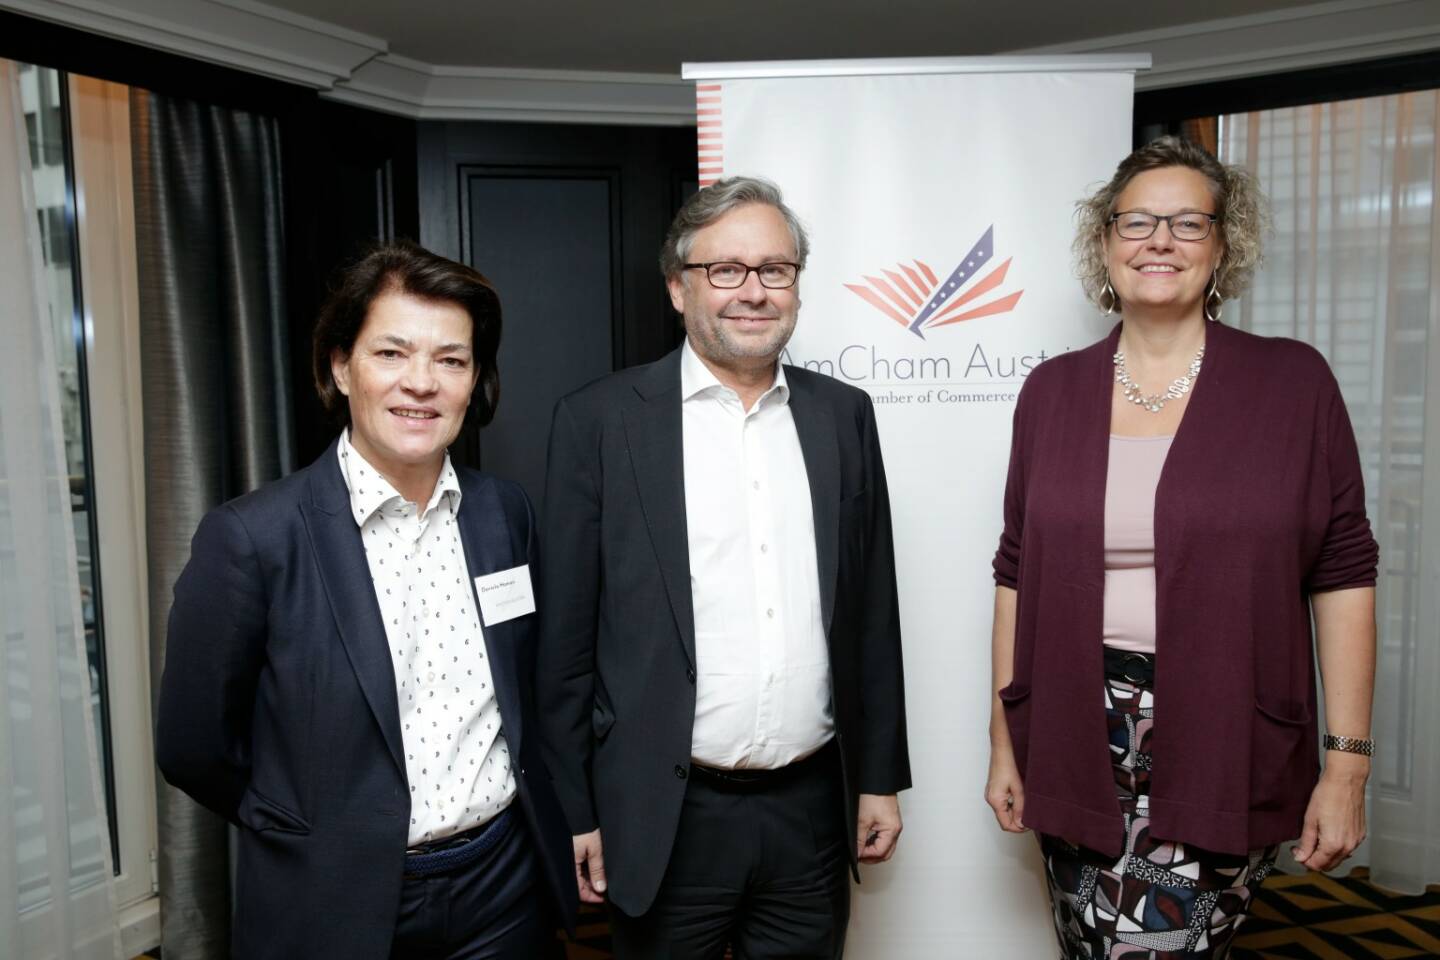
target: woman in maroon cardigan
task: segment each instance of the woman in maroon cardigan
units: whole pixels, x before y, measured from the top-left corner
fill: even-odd
[[[1223,302],[1241,293],[1259,259],[1265,204],[1251,178],[1186,141],[1164,137],[1126,157],[1110,182],[1079,206],[1080,232],[1075,245],[1088,295],[1121,321],[1104,342],[1047,361],[1030,375],[1017,404],[996,577],[991,754],[986,798],[1003,830],[1039,832],[1061,946],[1066,957],[1222,957],[1282,842],[1299,836],[1295,858],[1318,871],[1337,866],[1364,837],[1364,788],[1369,772],[1377,549],[1365,513],[1361,471],[1352,429],[1334,378],[1318,352],[1296,341],[1257,337],[1218,323]],[[1319,769],[1311,615],[1325,695],[1326,763]]]

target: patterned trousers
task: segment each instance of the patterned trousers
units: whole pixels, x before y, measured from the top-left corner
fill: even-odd
[[[1154,838],[1149,830],[1150,743],[1153,726],[1153,691],[1122,680],[1106,678],[1105,706],[1114,779],[1126,829],[1125,849],[1118,861],[1054,836],[1040,835],[1057,934],[1065,960],[1172,960],[1226,957],[1237,929],[1246,916],[1259,887],[1274,865],[1278,846],[1250,852],[1249,856],[1220,854]]]

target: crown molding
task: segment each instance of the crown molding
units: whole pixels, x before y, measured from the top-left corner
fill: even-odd
[[[694,124],[694,87],[676,75],[659,74],[434,66],[390,53],[372,59],[348,79],[324,94],[327,98],[419,119],[536,121],[549,122],[686,126]]]
[[[326,98],[417,119],[494,120],[686,126],[694,123],[693,86],[675,74],[510,69],[432,65],[389,53],[387,41],[250,0],[0,0],[0,8],[86,31],[317,89]],[[1150,90],[1335,65],[1440,49],[1440,3],[1435,0],[1330,0],[1302,7],[1202,22],[1174,28],[1113,35],[1079,42],[1008,51],[1006,55],[1149,54],[1153,67],[1136,75],[1136,88]]]
[[[386,41],[249,0],[0,0],[0,8],[81,30],[313,88],[325,90],[348,78],[357,67],[389,49]]]
[[[1151,90],[1330,66],[1440,49],[1440,4],[1433,0],[1332,0],[1307,6],[1201,22],[1173,28],[1114,35],[1085,41],[1016,50],[1017,54],[1102,53],[1149,52],[1154,60],[1151,71],[1137,75],[1136,90]]]

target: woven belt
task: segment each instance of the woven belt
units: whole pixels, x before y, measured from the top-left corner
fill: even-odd
[[[424,844],[407,850],[404,865],[404,874],[408,876],[427,876],[446,872],[468,864],[492,849],[508,835],[512,827],[511,811],[508,807],[488,822],[471,830]]]

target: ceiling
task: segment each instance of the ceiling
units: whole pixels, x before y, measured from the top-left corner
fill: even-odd
[[[1085,40],[1312,5],[1315,0],[1208,0],[1204,3],[1138,2],[1131,0],[1028,0],[980,3],[973,0],[831,0],[822,3],[793,0],[737,0],[714,4],[668,0],[627,0],[605,3],[594,0],[525,0],[518,2],[464,0],[265,0],[266,4],[385,40],[391,53],[437,65],[659,73],[676,74],[682,62],[979,55],[1080,42]]]
[[[0,0],[0,7],[90,32],[318,90],[329,99],[418,119],[673,125],[694,125],[694,86],[681,78],[681,64],[741,64],[747,76],[770,70],[948,72],[982,67],[963,58],[1002,54],[983,68],[1090,69],[1136,70],[1136,90],[1164,89],[1440,51],[1440,0],[1210,0],[1188,3],[1134,0],[891,0],[883,6],[876,0],[732,0],[716,5],[672,0],[144,0]],[[732,65],[708,76],[739,76]]]

